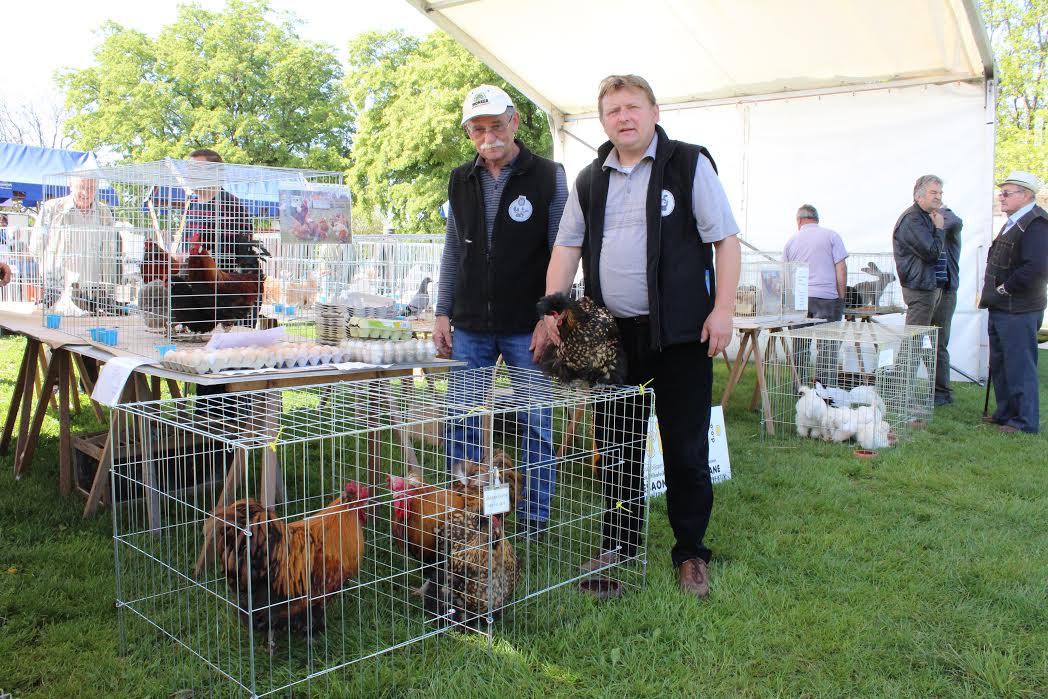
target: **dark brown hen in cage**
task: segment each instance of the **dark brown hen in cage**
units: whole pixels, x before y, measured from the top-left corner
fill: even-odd
[[[566,383],[579,382],[590,384],[621,384],[626,374],[626,360],[615,319],[607,309],[597,304],[587,297],[572,299],[562,292],[543,297],[539,302],[538,308],[540,315],[554,314],[557,318],[558,328],[561,341],[559,345],[548,344],[538,362],[545,373]]]

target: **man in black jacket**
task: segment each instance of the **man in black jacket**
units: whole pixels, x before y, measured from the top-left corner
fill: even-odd
[[[439,280],[434,340],[439,352],[467,363],[467,368],[494,366],[500,354],[510,367],[535,368],[528,348],[538,327],[537,303],[544,289],[545,273],[567,191],[563,166],[532,153],[522,142],[513,138],[521,121],[509,96],[497,86],[482,85],[468,92],[463,107],[462,124],[478,155],[453,171],[448,184],[449,212]],[[517,524],[533,538],[541,537],[550,516],[549,506],[555,480],[551,409],[539,409],[519,412],[524,441],[521,447],[523,473],[526,477],[523,497],[518,499]],[[450,468],[457,471],[464,460],[481,462],[483,452],[477,415],[457,420],[449,430],[447,449]],[[462,404],[476,405],[485,402],[479,392],[451,376],[448,396]],[[531,395],[536,401],[549,391],[549,380],[532,379],[534,386],[522,378],[512,385],[516,395]]]
[[[649,385],[655,390],[664,457],[668,515],[675,539],[672,556],[682,591],[703,598],[709,593],[708,568],[711,552],[703,541],[712,510],[713,493],[708,464],[708,439],[711,403],[712,359],[730,341],[741,254],[737,227],[710,153],[700,146],[672,140],[657,124],[660,111],[648,81],[636,75],[612,75],[602,81],[598,93],[598,113],[608,140],[598,151],[598,157],[579,174],[565,209],[547,275],[546,293],[568,292],[581,259],[586,275],[586,293],[615,316],[627,358],[627,384]],[[604,501],[602,550],[582,568],[592,572],[636,557],[642,543],[645,501],[643,470],[643,450],[650,406],[638,397],[634,405],[616,406],[620,414],[598,414]],[[547,334],[557,342],[556,321],[547,315]]]
[[[1042,324],[1048,296],[1048,213],[1034,203],[1041,184],[1035,176],[1026,172],[1014,171],[999,186],[999,197],[1002,210],[1009,218],[989,249],[979,307],[989,309],[989,333],[990,367],[997,404],[996,410],[986,421],[999,425],[999,431],[1006,433],[1037,433],[1039,429],[1039,389],[1037,375],[1037,332]]]

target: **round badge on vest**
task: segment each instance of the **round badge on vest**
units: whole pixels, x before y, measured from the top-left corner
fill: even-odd
[[[523,195],[521,195],[511,203],[508,208],[508,212],[511,219],[517,222],[524,222],[530,219],[533,213],[533,206],[529,200]]]
[[[674,211],[675,205],[675,199],[671,192],[665,189],[661,190],[661,217],[667,217]]]

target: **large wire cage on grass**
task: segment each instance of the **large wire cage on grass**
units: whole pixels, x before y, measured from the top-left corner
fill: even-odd
[[[938,328],[921,326],[889,326],[873,322],[843,321],[775,332],[770,335],[764,375],[770,401],[771,425],[765,420],[765,433],[783,436],[797,435],[826,441],[856,443],[860,448],[873,451],[890,447],[905,439],[912,430],[922,428],[932,417]]]
[[[158,346],[198,341],[217,326],[256,325],[265,285],[265,263],[269,254],[256,234],[283,226],[291,239],[328,242],[324,247],[342,247],[350,240],[350,196],[340,173],[168,159],[162,161],[122,165],[56,174],[45,178],[45,199],[37,221],[40,299],[50,322],[66,332],[91,341],[99,341],[94,329],[117,330],[105,336],[105,343],[142,356],[159,356]]]
[[[847,270],[847,284],[845,300],[845,310],[850,315],[881,315],[905,311],[905,306],[900,285],[898,281],[893,253],[875,253],[849,252],[846,262]]]
[[[735,317],[760,322],[805,317],[807,306],[807,290],[808,268],[807,263],[777,261],[766,259],[762,253],[751,253],[741,262],[739,283],[736,292]]]
[[[113,510],[118,610],[123,650],[156,666],[161,689],[192,691],[194,696],[325,695],[323,678],[351,678],[365,666],[332,672],[453,630],[510,638],[555,619],[554,606],[582,597],[573,584],[589,576],[579,566],[600,554],[602,527],[621,523],[627,511],[641,538],[636,551],[596,573],[601,583],[614,588],[643,586],[646,567],[646,514],[643,480],[627,487],[604,472],[643,474],[651,392],[633,387],[596,387],[579,391],[553,382],[538,372],[503,367],[456,371],[434,377],[406,377],[137,403],[114,410]]]

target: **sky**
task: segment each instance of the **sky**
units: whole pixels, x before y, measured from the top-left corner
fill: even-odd
[[[93,50],[99,42],[97,28],[110,19],[154,37],[176,18],[178,2],[167,0],[107,0],[103,3],[58,0],[47,3],[46,17],[42,16],[27,30],[4,31],[3,44],[9,67],[17,66],[17,80],[9,72],[2,91],[9,105],[14,106],[27,102],[39,104],[61,100],[50,79],[55,70],[62,68],[84,68],[93,62]],[[360,33],[371,30],[403,29],[413,34],[424,35],[436,27],[412,6],[403,0],[270,0],[270,5],[277,11],[290,12],[303,21],[298,29],[299,37],[335,46],[339,59],[345,62],[347,41]],[[196,0],[196,4],[212,10],[222,10],[225,0]]]

